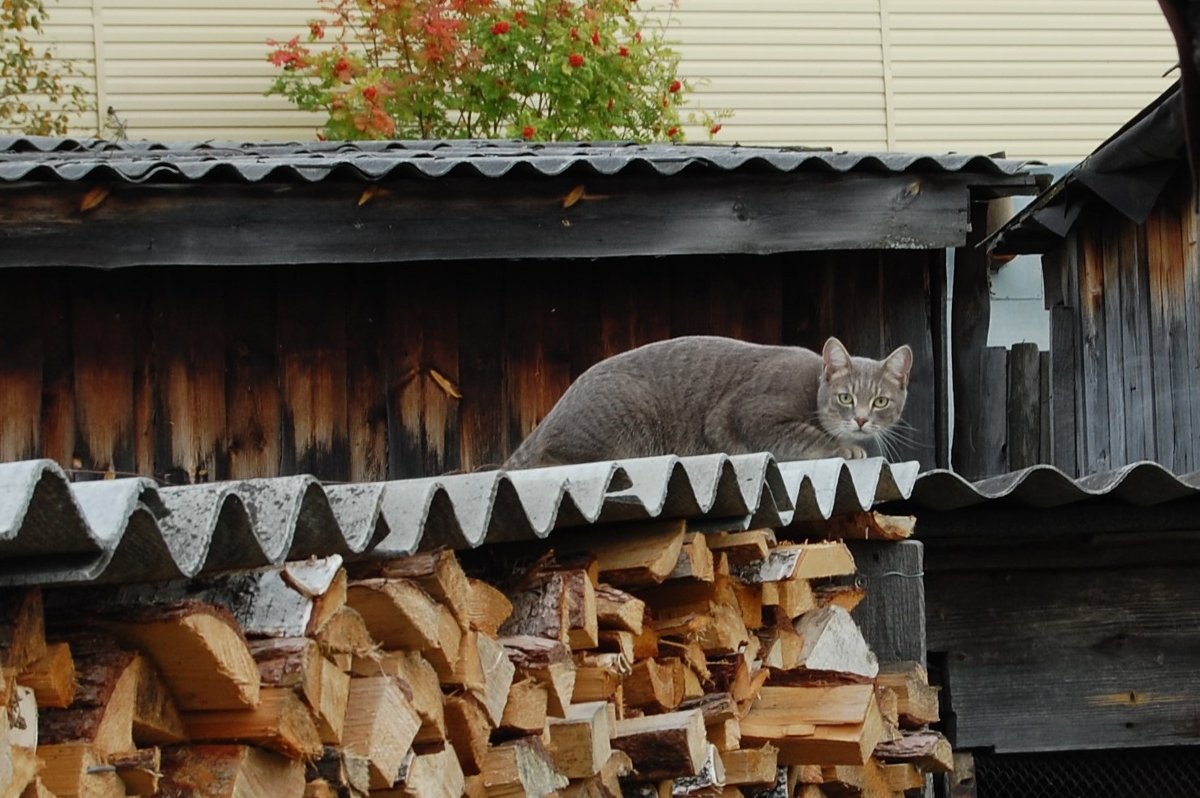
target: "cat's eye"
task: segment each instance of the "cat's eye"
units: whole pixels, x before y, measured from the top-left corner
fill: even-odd
[[[854,404],[854,398],[852,394],[847,392],[837,394],[837,398],[840,403],[848,406]]]
[[[872,407],[876,409],[881,409],[887,407],[891,401],[889,397],[883,396],[878,396],[873,399],[872,403]]]

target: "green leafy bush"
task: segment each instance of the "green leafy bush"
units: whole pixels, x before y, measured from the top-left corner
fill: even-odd
[[[304,43],[299,35],[286,42],[269,41],[269,59],[280,71],[269,93],[283,95],[301,109],[326,113],[327,119],[319,135],[329,139],[397,138],[518,138],[545,140],[680,140],[683,136],[682,104],[692,86],[677,76],[679,55],[664,42],[661,31],[645,32],[627,0],[320,0],[325,18],[311,21]],[[693,112],[688,119],[715,134],[727,113]]]

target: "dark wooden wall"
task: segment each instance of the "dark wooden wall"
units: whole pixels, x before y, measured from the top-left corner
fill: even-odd
[[[942,683],[942,717],[956,748],[993,748],[998,752],[1029,752],[1200,744],[1200,686],[1195,675],[1200,672],[1200,534],[1193,532],[1070,536],[1048,532],[1037,539],[1020,539],[1022,513],[1014,510],[1003,532],[925,539],[926,628],[931,667]],[[1159,508],[1131,508],[1127,505],[1115,510],[1136,510],[1142,517],[1154,516]],[[1046,511],[1025,510],[1024,521],[1034,520]],[[1192,514],[1200,510],[1192,500],[1186,504]],[[1059,528],[1085,527],[1079,520]],[[1065,516],[1082,504],[1061,508]],[[973,529],[964,519],[958,529]]]
[[[1144,225],[1134,225],[1113,212],[1093,214],[1080,223],[1058,252],[1044,258],[1047,301],[1052,316],[1051,411],[1053,462],[1071,473],[1085,474],[1147,459],[1157,461],[1181,474],[1200,469],[1200,262],[1196,256],[1197,220],[1192,199],[1183,186],[1176,186],[1165,195]]]
[[[489,262],[355,266],[131,268],[109,272],[37,268],[0,270],[0,461],[46,456],[83,472],[151,475],[172,482],[310,473],[326,480],[372,480],[421,476],[498,464],[550,408],[575,376],[601,358],[650,341],[686,334],[722,334],[759,342],[820,346],[827,334],[838,334],[853,351],[876,356],[904,341],[913,345],[917,358],[907,417],[919,442],[902,454],[935,465],[935,371],[931,275],[941,274],[941,252],[851,252],[739,258],[619,259],[588,262]]]

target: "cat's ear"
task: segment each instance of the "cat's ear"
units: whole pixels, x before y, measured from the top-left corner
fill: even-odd
[[[891,353],[883,362],[883,369],[890,375],[899,382],[902,387],[907,387],[909,377],[913,362],[912,349],[907,345],[902,345]]]
[[[849,370],[852,366],[851,356],[843,344],[835,337],[830,337],[826,342],[823,349],[824,376],[827,381],[835,374],[845,370]]]

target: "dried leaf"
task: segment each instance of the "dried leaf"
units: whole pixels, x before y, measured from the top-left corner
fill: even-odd
[[[569,208],[575,204],[584,197],[585,191],[585,186],[581,184],[571,190],[566,196],[563,201],[563,208]]]
[[[360,207],[366,204],[375,198],[387,196],[390,192],[385,188],[377,184],[371,184],[362,192],[356,204]]]
[[[80,211],[85,213],[97,207],[104,202],[111,192],[110,186],[96,186],[86,192],[83,197],[80,204]]]
[[[456,399],[461,399],[462,395],[457,386],[450,380],[435,369],[430,368],[429,371],[430,376],[439,387],[448,395]]]

